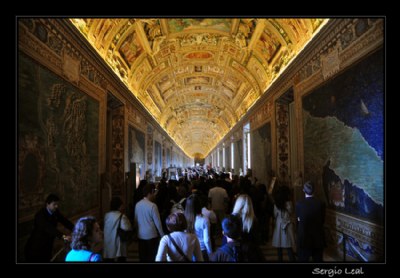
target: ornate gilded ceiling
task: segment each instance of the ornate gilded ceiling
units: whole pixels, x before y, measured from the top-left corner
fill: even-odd
[[[131,18],[97,19],[70,19],[113,70],[167,132],[188,155],[200,154],[205,156],[239,120],[265,91],[290,62],[312,38],[322,25],[326,23],[326,19],[275,18],[269,19],[195,18],[135,19]]]

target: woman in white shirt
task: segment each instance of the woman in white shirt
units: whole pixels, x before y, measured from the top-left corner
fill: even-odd
[[[120,240],[119,236],[117,236],[117,229],[119,226],[124,230],[133,230],[130,222],[126,215],[122,214],[123,208],[124,208],[123,203],[120,197],[116,196],[111,199],[110,205],[110,211],[105,214],[104,221],[104,255],[103,253],[104,262],[112,262],[116,260],[118,262],[126,262],[127,254],[127,243]]]
[[[162,237],[160,241],[155,261],[158,262],[168,261],[169,262],[180,262],[199,261],[203,261],[203,257],[201,252],[199,240],[197,239],[196,235],[189,233],[183,232],[187,227],[187,222],[185,216],[181,213],[172,213],[167,217],[166,222],[167,228],[171,233]]]

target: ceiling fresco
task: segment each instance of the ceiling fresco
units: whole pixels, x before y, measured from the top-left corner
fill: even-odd
[[[171,18],[153,19],[115,18],[111,19],[101,18],[75,18],[70,20],[124,83],[166,131],[185,152],[189,156],[199,155],[206,156],[258,99],[327,21],[329,19],[281,18],[215,18],[175,19]]]

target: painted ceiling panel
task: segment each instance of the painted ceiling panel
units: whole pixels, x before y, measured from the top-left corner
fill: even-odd
[[[209,152],[263,94],[273,82],[327,21],[327,19],[285,18],[154,18],[137,19],[133,18],[83,18],[75,18],[70,21],[93,46],[99,54],[166,131],[185,152],[189,156],[206,156]]]

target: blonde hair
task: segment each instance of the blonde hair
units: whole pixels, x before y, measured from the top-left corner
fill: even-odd
[[[254,221],[255,216],[252,202],[250,197],[246,194],[242,194],[240,195],[239,195],[235,203],[232,214],[239,214],[242,221],[243,228],[243,231],[249,233]]]

